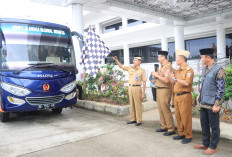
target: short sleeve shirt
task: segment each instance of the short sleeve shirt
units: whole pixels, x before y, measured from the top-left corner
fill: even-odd
[[[189,87],[188,85],[187,87],[180,84],[181,83],[176,82],[174,86],[174,92],[175,94],[185,92],[192,92],[193,88],[193,86],[192,88],[193,84],[194,72],[192,68],[186,64],[185,66],[181,67],[177,70],[176,71],[176,78],[180,80],[183,80],[189,83]]]
[[[144,82],[147,81],[146,72],[145,70],[140,67],[136,68],[132,66],[123,66],[122,69],[128,72],[129,76],[129,81],[128,79],[129,84],[134,85],[141,85],[143,81]]]
[[[170,63],[166,61],[167,62],[165,62],[162,64],[160,69],[158,73],[161,77],[167,77],[167,79],[168,79],[170,75],[173,71],[173,69]],[[160,87],[171,88],[171,84],[169,83],[165,83],[161,81],[158,79],[156,81],[156,87]]]

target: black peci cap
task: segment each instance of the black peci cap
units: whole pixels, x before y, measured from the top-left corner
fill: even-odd
[[[199,50],[201,55],[212,55],[214,53],[214,49],[212,48],[204,48],[206,49],[201,49]]]
[[[167,56],[168,54],[168,52],[166,51],[158,51],[158,55],[162,55]]]

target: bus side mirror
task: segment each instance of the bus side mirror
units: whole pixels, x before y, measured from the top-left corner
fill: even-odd
[[[5,41],[5,39],[3,35],[2,29],[0,27],[0,48],[4,47],[3,46],[3,41]]]
[[[79,33],[74,31],[72,32],[71,33],[72,36],[76,36],[77,37],[79,41],[83,41],[83,35],[82,35]]]
[[[79,41],[79,44],[80,50],[82,53],[82,49],[84,44],[83,34],[82,36],[80,33],[74,31],[72,32],[71,33],[72,36],[76,36]]]
[[[0,33],[0,48],[2,48],[2,35]]]
[[[78,70],[79,69],[75,68],[75,74],[78,74]]]

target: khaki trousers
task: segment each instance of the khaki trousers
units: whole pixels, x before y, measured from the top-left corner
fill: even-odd
[[[189,94],[186,94],[178,96],[174,95],[175,114],[177,122],[177,129],[180,136],[185,136],[187,138],[192,138],[192,100],[193,102],[191,93],[187,93]]]
[[[142,121],[142,103],[141,99],[142,95],[142,91],[141,86],[130,86],[129,89],[129,97],[131,109],[130,112],[131,121],[137,121],[137,123],[141,123]]]
[[[169,132],[173,132],[175,130],[174,128],[174,124],[172,114],[170,108],[170,101],[172,93],[171,91],[173,90],[169,89],[163,89],[165,88],[161,89],[157,88],[157,98],[158,108],[160,116],[161,126],[162,129],[168,129]]]

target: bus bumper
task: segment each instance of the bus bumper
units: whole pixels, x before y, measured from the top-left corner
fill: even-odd
[[[73,93],[56,95],[51,96],[37,97],[27,97],[21,98],[10,96],[5,96],[1,98],[2,100],[1,106],[1,110],[0,112],[24,112],[31,111],[46,110],[58,108],[63,108],[70,107],[75,104],[76,104],[77,100],[76,94],[75,92],[71,92]]]

